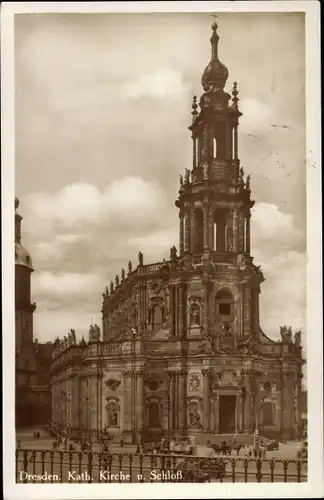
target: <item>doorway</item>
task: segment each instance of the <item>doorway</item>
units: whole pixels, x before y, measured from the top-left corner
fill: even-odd
[[[219,430],[220,434],[231,434],[235,433],[236,429],[236,395],[221,395],[219,402]]]

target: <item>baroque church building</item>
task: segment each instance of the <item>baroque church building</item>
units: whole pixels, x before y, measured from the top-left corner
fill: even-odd
[[[68,435],[97,440],[106,432],[125,442],[174,436],[196,436],[201,442],[216,434],[250,434],[257,430],[263,436],[287,439],[299,437],[301,432],[301,397],[302,365],[301,331],[293,334],[290,327],[280,327],[281,341],[273,341],[261,330],[259,315],[259,296],[264,279],[260,266],[254,265],[250,244],[251,195],[250,176],[245,177],[239,158],[238,138],[239,122],[238,90],[235,82],[231,96],[224,90],[229,70],[219,61],[217,24],[213,24],[211,40],[211,59],[202,76],[203,91],[199,103],[193,98],[191,131],[192,143],[192,166],[180,178],[179,196],[175,203],[179,211],[179,249],[171,247],[169,261],[146,264],[140,251],[136,269],[129,261],[127,273],[123,270],[103,293],[102,328],[91,326],[88,339],[77,344],[73,330],[63,339],[55,341],[52,365],[52,427],[66,431]]]
[[[33,314],[37,305],[31,301],[31,275],[34,270],[31,257],[29,253],[22,244],[21,231],[22,216],[18,213],[19,200],[15,197],[15,406],[16,428],[34,425],[49,424],[51,420],[51,402],[50,369],[53,346],[52,342],[40,343],[34,338],[33,327]]]

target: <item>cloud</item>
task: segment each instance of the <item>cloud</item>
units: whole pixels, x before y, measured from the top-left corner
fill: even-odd
[[[87,295],[90,289],[92,292],[100,286],[100,277],[97,275],[85,273],[81,274],[73,273],[66,273],[54,274],[50,272],[44,272],[36,274],[36,279],[34,285],[37,290],[37,286],[45,295],[48,292],[53,294],[68,295]]]
[[[160,186],[137,177],[130,176],[112,182],[101,191],[93,185],[80,182],[66,186],[57,193],[52,195],[45,193],[35,193],[29,196],[27,203],[27,217],[32,220],[37,220],[49,229],[53,226],[70,228],[82,223],[96,223],[114,216],[120,218],[128,217],[133,218],[149,217],[151,213],[164,203],[164,194]],[[73,238],[77,237],[69,235]]]
[[[141,237],[133,236],[129,238],[127,243],[137,248],[144,249],[149,257],[158,259],[165,258],[169,258],[169,249],[177,242],[178,234],[178,227],[174,226],[163,230],[159,230],[148,234]]]
[[[294,217],[290,214],[280,211],[278,207],[272,204],[260,203],[254,207],[251,222],[252,244],[252,254],[257,265],[261,265],[266,281],[261,285],[260,304],[260,318],[261,326],[266,334],[275,339],[279,338],[279,325],[290,325],[295,329],[304,329],[305,325],[306,305],[306,254],[295,250],[303,236],[303,232],[296,228],[294,222]]]
[[[252,240],[258,248],[262,248],[266,255],[270,252],[275,252],[282,251],[285,249],[291,249],[293,245],[297,245],[305,237],[302,231],[295,227],[294,222],[294,218],[292,214],[283,212],[275,204],[261,203],[257,203],[252,210],[251,225]]]
[[[272,109],[266,104],[259,99],[255,98],[244,98],[240,103],[240,111],[244,114],[240,120],[240,130],[247,133],[252,133],[254,132],[259,133],[264,131],[268,129],[271,123]]]
[[[191,90],[191,84],[187,82],[184,82],[181,72],[175,70],[164,65],[163,67],[157,68],[154,72],[142,75],[138,80],[132,83],[125,84],[121,90],[123,96],[135,99],[145,96],[152,97],[157,99],[169,96],[176,96],[184,94]]]

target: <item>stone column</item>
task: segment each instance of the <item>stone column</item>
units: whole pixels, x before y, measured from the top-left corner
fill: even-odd
[[[208,215],[209,217],[208,209],[209,208],[205,207],[203,209],[203,246],[204,250],[208,250],[209,246],[209,241],[208,222]]]
[[[170,336],[173,337],[176,335],[176,317],[175,296],[175,286],[170,284],[169,288],[170,308],[169,315],[170,313]]]
[[[251,215],[250,212],[247,216],[246,221],[246,236],[245,234],[246,242],[246,253],[249,254],[250,254],[251,241],[250,228],[250,223]]]
[[[196,252],[195,246],[196,238],[196,232],[195,228],[196,224],[195,210],[191,208],[190,213],[190,245],[189,250],[192,254]]]
[[[239,389],[237,396],[237,418],[238,422],[237,423],[238,432],[241,433],[243,432],[243,393],[242,389]]]
[[[226,220],[227,228],[227,240],[226,245],[227,251],[232,252],[233,250],[233,218],[231,213],[230,212],[227,216],[227,222]]]
[[[77,435],[79,428],[80,428],[79,413],[80,392],[79,385],[79,377],[75,375],[72,378],[71,402],[72,406],[72,419],[71,426],[72,436]]]
[[[98,433],[97,422],[97,409],[98,405],[97,396],[97,387],[98,381],[97,376],[97,372],[94,371],[89,374],[89,401],[90,423],[89,427],[91,439],[95,439]]]
[[[185,434],[187,425],[187,417],[186,419],[187,411],[186,405],[187,399],[187,373],[185,370],[181,370],[178,375],[179,375],[178,382],[178,426],[180,433]]]
[[[209,208],[208,215],[208,227],[209,243],[208,243],[210,250],[214,250],[214,232],[213,219],[213,215],[214,213],[212,208]]]
[[[217,434],[219,434],[219,394],[220,393],[216,392],[214,400],[214,432]]]
[[[238,211],[235,207],[232,214],[233,218],[233,252],[237,252],[238,250]]]
[[[282,402],[282,436],[285,439],[291,439],[291,429],[293,425],[292,418],[293,408],[292,393],[291,380],[291,376],[290,372],[284,372],[282,375],[282,386],[281,390]]]
[[[252,406],[253,402],[252,389],[250,375],[246,373],[244,380],[245,387],[244,400],[244,432],[248,433],[253,432],[254,432],[253,423]]]
[[[173,432],[173,402],[174,404],[173,397],[173,377],[174,375],[172,371],[168,371],[168,435],[169,439],[172,436]]]
[[[180,338],[184,338],[186,335],[185,329],[186,325],[185,318],[186,311],[185,304],[185,288],[184,290],[185,285],[180,283],[179,288],[179,302],[178,307],[179,323],[179,334]]]
[[[204,369],[203,371],[202,369],[203,379],[203,426],[204,432],[208,432],[210,429],[210,370],[206,369]]]
[[[136,374],[137,379],[136,388],[136,405],[135,409],[136,413],[136,420],[137,428],[136,430],[142,437],[144,428],[144,413],[145,409],[144,390],[144,372],[139,370]]]
[[[123,377],[123,432],[127,441],[127,437],[131,440],[132,424],[133,419],[132,414],[133,410],[132,405],[132,395],[133,397],[132,390],[132,371],[126,371],[122,373]]]
[[[209,316],[208,318],[209,310],[208,312],[209,306],[209,283],[207,279],[203,279],[203,294],[204,292],[203,299],[203,331],[204,335],[208,335],[208,322]]]
[[[180,229],[179,240],[180,252],[180,256],[184,251],[184,215],[182,214],[179,215],[180,223]]]
[[[238,251],[241,252],[239,253],[244,252],[244,216],[241,210],[240,210],[238,214]]]
[[[251,333],[251,311],[252,299],[251,290],[248,286],[244,286],[242,290],[243,292],[243,335],[247,335]]]
[[[184,252],[189,252],[189,247],[190,241],[189,243],[190,236],[189,217],[189,215],[187,211],[184,216]]]

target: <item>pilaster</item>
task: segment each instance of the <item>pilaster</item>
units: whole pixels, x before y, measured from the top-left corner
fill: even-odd
[[[209,369],[204,369],[203,371],[202,369],[203,379],[203,426],[204,432],[209,432],[210,428],[210,379],[211,375]]]

